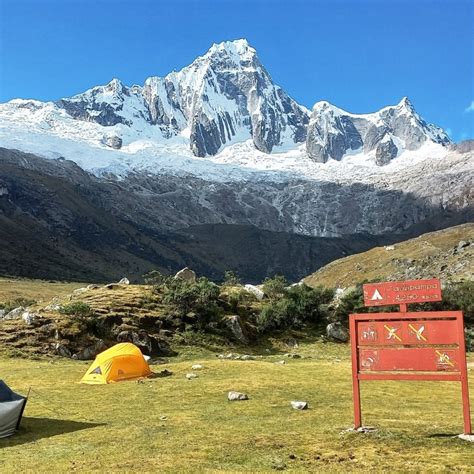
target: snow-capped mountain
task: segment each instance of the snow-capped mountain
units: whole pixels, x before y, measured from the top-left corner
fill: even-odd
[[[311,113],[288,96],[272,79],[257,57],[256,51],[244,40],[213,44],[208,52],[180,71],[171,73],[164,77],[149,77],[142,86],[125,86],[116,78],[106,85],[95,87],[73,97],[45,103],[31,100],[14,100],[0,106],[0,145],[15,147],[25,151],[45,153],[52,152],[75,160],[76,155],[83,155],[85,150],[70,150],[83,144],[101,149],[123,149],[129,156],[128,168],[142,167],[146,163],[139,157],[133,161],[130,156],[146,148],[147,155],[171,155],[209,157],[218,155],[234,145],[250,141],[255,152],[267,153],[300,150],[303,162],[306,157],[324,163],[329,159],[340,160],[347,154],[357,153],[370,156],[375,164],[384,165],[404,152],[417,150],[426,142],[445,145],[450,143],[449,137],[438,127],[427,124],[417,113],[406,97],[396,106],[384,108],[377,112],[363,115],[350,114],[326,102],[317,102]],[[30,145],[47,142],[54,150],[42,150]],[[150,160],[150,168],[155,168],[155,160]],[[96,160],[99,169],[103,160]]]

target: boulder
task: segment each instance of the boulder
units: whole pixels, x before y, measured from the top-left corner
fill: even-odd
[[[87,287],[83,287],[81,288],[76,289],[73,291],[73,295],[79,295],[89,290],[88,289]]]
[[[16,308],[9,312],[5,315],[3,317],[4,320],[17,320],[21,319],[24,312],[25,312],[25,308],[21,306],[17,308]]]
[[[106,137],[104,141],[106,145],[114,149],[121,149],[123,142],[121,138],[117,136],[113,135],[115,136],[110,136]]]
[[[262,300],[264,297],[265,296],[263,291],[257,287],[253,285],[249,284],[245,284],[244,286],[245,290],[246,290],[254,295],[258,300]]]
[[[247,355],[242,355],[240,358],[240,360],[245,360],[243,361],[251,360],[255,360],[255,357],[251,355],[245,354]]]
[[[74,354],[72,358],[79,360],[92,360],[100,353],[107,349],[105,342],[100,339],[93,344]]]
[[[204,367],[200,364],[195,364],[191,366],[192,370],[202,370],[203,368]]]
[[[194,373],[187,373],[186,375],[186,379],[191,380],[199,377],[198,376],[198,375]]]
[[[69,358],[71,358],[71,352],[65,345],[58,343],[57,342],[54,348],[56,354],[62,357]]]
[[[240,317],[237,315],[230,315],[225,318],[224,321],[226,325],[231,332],[235,339],[239,342],[243,344],[248,344],[248,339],[244,331]]]
[[[241,392],[233,391],[229,391],[228,394],[228,400],[231,401],[238,401],[247,400],[249,399],[247,394]]]
[[[186,267],[181,270],[175,274],[174,279],[179,279],[190,282],[195,282],[196,280],[196,273],[192,270],[187,267]]]
[[[26,311],[22,314],[22,318],[24,322],[28,325],[32,325],[38,318],[40,316],[36,313]]]
[[[130,283],[129,279],[125,277],[121,279],[118,283],[119,284],[125,285],[129,285]]]
[[[6,311],[4,310],[0,310],[0,320],[3,319],[6,314]]]
[[[339,322],[335,322],[327,325],[326,330],[327,337],[332,340],[339,342],[347,342],[349,339],[349,334],[346,328]]]
[[[117,336],[117,342],[130,342],[139,347],[143,354],[151,356],[166,355],[175,355],[175,353],[171,350],[166,342],[162,340],[158,341],[155,337],[151,336],[144,330],[122,330]]]

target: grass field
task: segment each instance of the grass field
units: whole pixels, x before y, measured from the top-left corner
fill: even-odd
[[[364,423],[378,427],[378,431],[370,434],[341,433],[353,423],[349,350],[347,346],[315,342],[302,345],[297,351],[305,358],[288,360],[286,365],[274,364],[283,357],[279,353],[255,361],[219,360],[211,352],[182,356],[164,365],[151,366],[155,372],[166,368],[174,373],[171,377],[148,379],[144,383],[126,382],[101,386],[77,384],[89,363],[58,359],[52,360],[0,359],[0,375],[17,391],[24,392],[33,387],[20,432],[11,438],[0,440],[0,472],[63,472],[67,471],[138,472],[270,472],[277,470],[300,472],[394,471],[403,472],[470,471],[474,462],[474,446],[454,437],[463,430],[459,384],[446,382],[367,382],[362,384],[362,396]],[[251,397],[248,401],[228,402],[226,396],[229,390],[245,391]],[[184,376],[197,361],[205,366],[197,379],[189,381]],[[309,400],[310,410],[294,411],[289,402],[296,399]]]

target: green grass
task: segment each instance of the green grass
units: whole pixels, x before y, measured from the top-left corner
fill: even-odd
[[[273,364],[282,354],[268,356],[254,361],[219,360],[210,352],[202,351],[192,360],[189,352],[165,365],[151,366],[155,372],[166,368],[174,373],[171,377],[148,379],[144,383],[126,382],[101,386],[77,384],[89,363],[61,360],[0,359],[0,374],[16,391],[26,392],[29,386],[33,387],[20,432],[11,438],[0,440],[0,472],[63,472],[67,471],[140,472],[270,472],[283,469],[296,472],[397,471],[401,472],[470,471],[474,462],[473,445],[453,437],[463,430],[459,383],[437,382],[367,382],[362,384],[364,424],[377,426],[379,431],[369,434],[341,434],[352,422],[351,376],[348,346],[315,342],[306,344],[296,350],[306,358],[287,361],[286,365]],[[228,402],[226,396],[229,390],[246,391],[251,399],[243,402]],[[311,409],[301,412],[290,409],[290,400],[308,399]],[[188,381],[184,376],[197,361],[205,366],[196,380]]]

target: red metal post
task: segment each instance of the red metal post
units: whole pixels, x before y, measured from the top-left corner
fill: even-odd
[[[407,312],[407,304],[402,304],[398,305],[400,306],[400,312],[405,313]]]
[[[355,429],[356,429],[362,426],[361,415],[360,388],[358,376],[358,353],[357,349],[358,343],[358,336],[356,327],[356,323],[354,315],[350,315],[349,326],[350,324],[350,338],[351,342],[352,362],[352,377],[353,393],[354,415],[354,425]]]
[[[472,430],[471,424],[470,405],[469,397],[468,378],[466,357],[465,350],[465,339],[463,317],[462,313],[457,314],[457,323],[458,323],[460,358],[459,362],[462,394],[463,406],[464,430],[464,434],[471,434]]]

